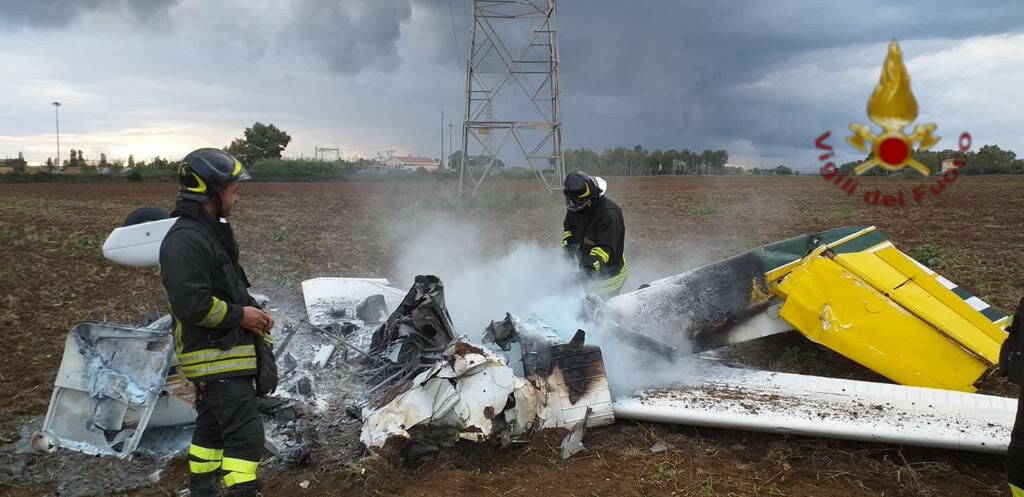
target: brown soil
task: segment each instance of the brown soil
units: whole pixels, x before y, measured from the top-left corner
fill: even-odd
[[[271,495],[544,495],[653,495],[922,496],[1001,495],[1005,473],[1000,457],[693,428],[622,422],[589,432],[583,441],[591,450],[560,462],[557,436],[540,437],[510,450],[468,447],[427,457],[415,468],[392,468],[371,460],[360,466],[344,466],[327,446],[314,452],[317,466],[266,471]],[[1024,270],[1018,250],[1024,243],[1020,212],[1024,212],[1024,178],[1013,176],[963,177],[938,197],[927,197],[924,204],[889,208],[867,205],[818,178],[610,178],[612,196],[625,210],[630,262],[642,261],[654,276],[672,274],[780,239],[845,225],[876,225],[907,253],[928,244],[939,247],[938,272],[1003,310],[1010,310],[1024,290]],[[68,329],[81,320],[137,322],[151,306],[165,307],[156,268],[122,268],[103,260],[99,249],[108,233],[134,208],[148,204],[170,209],[175,187],[165,184],[113,184],[109,185],[0,185],[0,334],[9,346],[0,358],[0,410],[3,442],[17,439],[14,416],[44,414]],[[301,302],[300,281],[321,275],[388,276],[399,287],[406,286],[394,265],[409,227],[441,215],[479,226],[491,252],[498,255],[517,239],[557,244],[562,212],[557,195],[536,194],[532,182],[499,180],[478,203],[458,201],[448,183],[408,183],[247,184],[234,222],[246,267],[255,286],[286,306]],[[868,379],[872,376],[798,337],[767,340],[776,369]],[[134,495],[168,495],[183,482],[184,464],[176,460],[159,486]],[[887,178],[865,178],[862,188],[909,192],[916,182]],[[1017,391],[996,377],[980,383],[985,392],[1014,396]],[[42,495],[53,488],[17,488],[0,481],[0,495]],[[669,450],[651,454],[649,447],[661,441]]]

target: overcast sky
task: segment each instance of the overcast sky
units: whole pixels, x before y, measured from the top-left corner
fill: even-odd
[[[440,156],[440,111],[460,130],[464,103],[469,0],[0,0],[0,158],[23,152],[31,163],[56,155],[53,100],[60,101],[61,155],[76,147],[95,159],[102,151],[112,158],[166,156],[176,158],[199,146],[224,146],[255,121],[276,124],[294,137],[285,155],[313,155],[314,145],[338,145],[345,156],[372,156],[389,148],[401,153]],[[818,167],[812,141],[828,129],[839,146],[851,120],[868,124],[864,106],[878,78],[889,40],[899,38],[920,108],[919,122],[935,122],[943,139],[937,148],[953,148],[960,131],[971,131],[976,146],[989,143],[1024,152],[1024,1],[814,2],[650,1],[560,0],[558,14],[565,147],[603,148],[641,144],[649,148],[727,148],[734,163],[751,165],[783,163],[804,170]]]

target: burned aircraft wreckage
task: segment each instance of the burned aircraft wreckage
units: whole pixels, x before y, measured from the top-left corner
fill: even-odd
[[[377,278],[316,278],[302,283],[306,317],[274,329],[281,382],[278,393],[263,405],[270,452],[286,461],[302,461],[332,417],[349,416],[361,423],[359,439],[369,451],[395,457],[425,452],[462,441],[508,443],[547,428],[566,428],[563,457],[581,449],[584,429],[613,423],[617,418],[896,443],[988,452],[1005,452],[1016,409],[1016,400],[975,394],[972,384],[996,361],[1008,317],[901,252],[873,227],[855,227],[799,236],[655,282],[603,302],[591,295],[580,304],[582,329],[565,330],[546,327],[542,316],[494,316],[477,344],[455,329],[445,304],[443,283],[437,276],[419,275],[406,293]],[[43,429],[33,437],[34,448],[51,451],[58,447],[127,459],[140,450],[168,456],[185,447],[194,418],[188,384],[174,362],[168,315],[142,328],[87,322],[71,330]],[[717,360],[720,348],[792,329],[890,379],[893,383],[867,382],[763,371]],[[168,220],[118,228],[103,247],[106,257],[129,266],[151,264]],[[679,372],[669,381],[613,391],[604,365],[609,351]],[[358,383],[357,395],[337,395],[339,382]]]

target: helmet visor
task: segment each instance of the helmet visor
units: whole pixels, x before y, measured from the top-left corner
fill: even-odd
[[[566,208],[570,211],[575,212],[579,211],[585,208],[590,202],[590,197],[581,199],[567,193],[565,197]]]

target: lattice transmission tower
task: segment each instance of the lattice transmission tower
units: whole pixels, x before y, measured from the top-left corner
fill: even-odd
[[[562,122],[559,93],[559,62],[557,44],[556,0],[472,0],[473,16],[468,57],[461,161],[458,166],[460,192],[476,193],[486,178],[502,165],[529,168],[546,189],[560,188],[564,172],[562,149]]]

